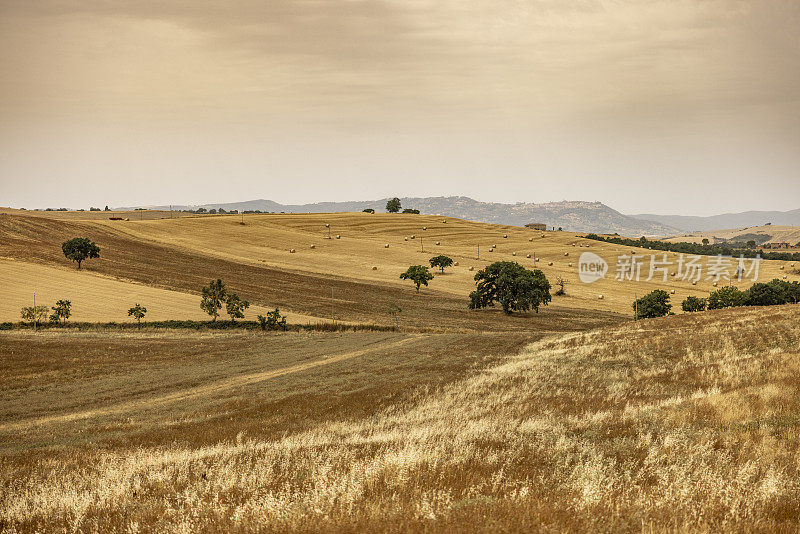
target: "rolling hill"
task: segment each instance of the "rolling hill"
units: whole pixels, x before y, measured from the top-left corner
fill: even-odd
[[[757,227],[770,223],[774,225],[800,226],[800,209],[783,212],[777,211],[752,211],[737,213],[730,213],[704,217],[696,216],[674,215],[639,214],[629,216],[638,219],[655,222],[678,229],[684,232],[710,231],[729,228]]]

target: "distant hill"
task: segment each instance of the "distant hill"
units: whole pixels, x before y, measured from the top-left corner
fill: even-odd
[[[775,211],[751,211],[739,213],[730,213],[706,217],[675,215],[638,214],[629,216],[640,220],[652,221],[676,228],[684,232],[692,232],[760,226],[770,223],[773,225],[800,226],[800,209],[783,212]]]
[[[700,243],[704,239],[708,239],[711,244],[720,244],[728,242],[744,242],[752,240],[760,245],[766,243],[788,243],[795,246],[800,240],[800,226],[778,225],[766,225],[750,227],[740,227],[733,229],[720,229],[687,233],[666,237],[663,241],[674,242],[689,242]]]
[[[549,227],[561,227],[565,230],[577,232],[616,233],[627,236],[661,236],[675,234],[681,230],[669,225],[627,216],[599,202],[570,201],[543,203],[523,203],[509,204],[477,201],[469,197],[449,197],[401,198],[403,207],[417,209],[423,213],[454,217],[481,222],[519,226],[532,222],[544,223]],[[260,199],[242,202],[206,204],[202,206],[207,209],[244,210],[259,210],[267,212],[303,213],[340,212],[352,212],[369,208],[384,212],[387,199],[368,201],[331,202],[297,205],[283,205],[270,200]],[[176,209],[186,209],[186,206],[172,206]]]

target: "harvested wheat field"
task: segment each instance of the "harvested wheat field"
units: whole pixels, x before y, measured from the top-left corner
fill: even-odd
[[[441,530],[446,531],[797,531],[800,514],[798,335],[799,307],[787,306],[667,318],[541,338],[520,351],[527,338],[520,334],[406,334],[380,333],[259,335],[249,334],[207,334],[201,337],[146,333],[106,337],[91,333],[5,333],[0,349],[3,372],[3,463],[0,499],[0,523],[6,531],[250,531],[254,530],[371,531]]]

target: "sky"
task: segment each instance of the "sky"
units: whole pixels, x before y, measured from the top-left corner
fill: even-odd
[[[285,203],[379,199],[384,197],[458,195],[495,202],[601,201],[622,212],[703,215],[754,209],[800,209],[800,3],[796,0],[405,0],[1,0],[0,5],[0,206],[33,208],[217,203],[263,198]]]

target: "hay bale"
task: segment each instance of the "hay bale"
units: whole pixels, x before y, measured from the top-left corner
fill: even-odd
[[[389,243],[386,243],[384,246],[384,248],[389,248]]]
[[[330,226],[330,224],[326,223],[325,226],[327,228],[331,227]]]
[[[404,237],[404,241],[408,241],[408,237]]]
[[[496,248],[496,246],[498,245],[494,244],[490,247],[495,248]]]
[[[782,264],[779,268],[780,270],[784,270],[784,266]]]
[[[784,274],[783,277],[784,281],[785,280],[787,279],[787,275]]]
[[[472,267],[471,265],[468,269],[469,271],[473,271],[474,269],[473,265]]]
[[[427,227],[425,226],[421,229],[424,231],[428,230],[427,229]]]
[[[541,237],[544,238],[545,236],[545,234],[541,234]]]
[[[698,283],[696,281],[692,281],[692,285],[696,285]]]
[[[548,262],[548,266],[552,266],[553,264],[552,260],[551,262]]]
[[[597,296],[598,300],[602,300],[604,299],[604,295],[601,294]]]
[[[516,252],[512,252],[512,256],[516,256],[518,254]]]
[[[375,271],[378,269],[377,266],[372,266],[372,270]]]
[[[459,262],[457,261],[455,261],[453,265],[457,267],[458,265],[459,267]]]
[[[412,239],[415,239],[415,235],[411,235],[410,238],[410,239],[414,240]]]
[[[671,291],[670,289],[670,294],[675,294],[675,290],[673,288]]]
[[[507,233],[506,235],[505,233],[503,236],[504,239],[507,239],[508,237]]]
[[[573,267],[573,263],[571,262],[569,263],[568,264],[569,267]]]
[[[442,224],[446,224],[447,222],[447,220],[442,220]]]
[[[310,249],[315,249],[315,244],[311,244],[310,247]]]
[[[293,253],[295,253],[296,252],[294,248],[293,248],[288,252]]]
[[[338,233],[335,237],[336,239],[340,239],[341,237]]]
[[[489,252],[493,252],[494,250],[494,249],[490,247],[489,250]]]
[[[539,262],[540,260],[540,258],[535,258],[534,260],[535,262]]]
[[[528,258],[531,258],[531,254],[527,254],[526,257],[526,258],[530,259]]]
[[[719,286],[718,285],[718,282],[714,281],[712,285],[715,287]]]
[[[436,240],[435,245],[439,246],[437,245],[440,245],[440,243],[441,242],[437,241]]]
[[[564,254],[565,258],[567,256],[569,256],[569,252],[565,252]]]
[[[533,242],[533,237],[532,237],[528,239],[529,242]]]

